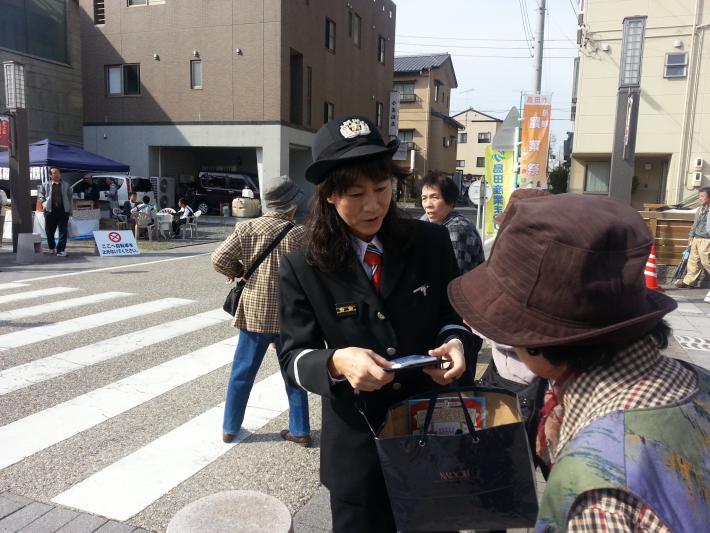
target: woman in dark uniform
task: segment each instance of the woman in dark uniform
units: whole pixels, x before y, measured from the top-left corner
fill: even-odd
[[[306,178],[317,186],[303,249],[286,256],[280,266],[279,309],[283,350],[280,356],[281,367],[294,383],[322,397],[321,480],[330,490],[334,533],[392,532],[396,530],[369,423],[377,429],[383,421],[388,407],[405,398],[451,382],[465,371],[464,347],[472,345],[472,335],[451,307],[445,290],[449,281],[458,275],[458,267],[445,227],[401,218],[392,197],[392,178],[397,171],[390,158],[399,145],[397,139],[385,145],[376,127],[366,117],[350,116],[329,122],[318,131],[313,146],[314,163],[307,169]],[[442,357],[448,368],[387,372],[391,358],[426,353]]]

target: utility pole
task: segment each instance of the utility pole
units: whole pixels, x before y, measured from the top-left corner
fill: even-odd
[[[534,72],[534,89],[536,93],[540,93],[541,91],[543,64],[544,44],[545,18],[546,14],[546,0],[539,0],[539,14],[537,32],[534,53],[534,63],[535,67]]]

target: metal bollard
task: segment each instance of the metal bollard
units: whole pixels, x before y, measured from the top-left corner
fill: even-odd
[[[255,491],[243,490],[232,490],[206,496],[188,505],[175,514],[168,526],[167,533],[293,533],[292,518],[286,506],[275,497]]]

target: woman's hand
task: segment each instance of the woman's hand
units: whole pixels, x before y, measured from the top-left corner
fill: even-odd
[[[446,369],[442,368],[426,368],[422,371],[431,376],[434,381],[440,385],[448,385],[455,379],[461,376],[466,370],[466,364],[462,342],[458,339],[452,339],[439,347],[428,351],[429,355],[439,357],[443,360],[451,363]]]
[[[369,392],[378,390],[394,379],[394,373],[383,370],[392,366],[389,361],[369,349],[351,347],[336,350],[328,363],[328,369],[332,377],[337,379],[345,377],[354,389]]]

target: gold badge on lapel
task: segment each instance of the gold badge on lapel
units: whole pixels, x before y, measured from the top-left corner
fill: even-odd
[[[358,312],[358,308],[357,303],[353,302],[348,302],[344,303],[335,303],[336,315],[339,318],[344,318],[348,317],[357,316]]]

